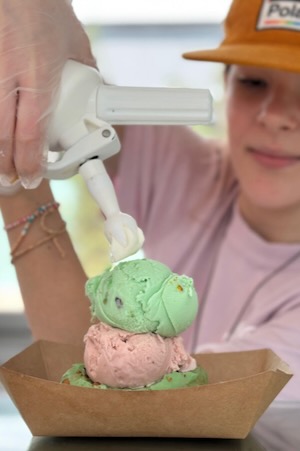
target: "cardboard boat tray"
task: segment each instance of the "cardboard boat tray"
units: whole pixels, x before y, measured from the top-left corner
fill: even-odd
[[[196,355],[197,362],[208,372],[209,384],[197,387],[159,391],[136,391],[100,390],[70,386],[59,382],[62,375],[74,363],[82,362],[83,347],[45,341],[38,341],[0,366],[0,380],[34,436],[111,437],[178,437],[201,438],[245,438],[259,418],[292,376],[289,367],[273,352],[269,349],[240,352]]]

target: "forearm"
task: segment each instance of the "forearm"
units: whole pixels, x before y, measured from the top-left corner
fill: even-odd
[[[84,293],[84,287],[86,280],[86,276],[73,247],[67,231],[55,236],[57,246],[52,239],[36,247],[37,243],[44,239],[47,235],[41,227],[40,218],[37,218],[32,224],[28,233],[23,240],[20,249],[25,249],[29,246],[33,246],[33,249],[16,259],[14,263],[28,321],[34,337],[40,339],[77,343],[82,341],[83,336],[90,324],[89,302]],[[24,190],[12,197],[0,197],[0,204],[4,223],[8,224],[31,213],[39,207],[54,200],[47,182],[43,182],[37,190]],[[46,227],[56,231],[63,230],[63,221],[57,209],[45,218]],[[8,237],[12,248],[19,238],[22,225],[8,231]],[[60,251],[64,253],[63,257]]]

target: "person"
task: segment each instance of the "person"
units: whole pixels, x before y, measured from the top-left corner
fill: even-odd
[[[120,155],[107,160],[107,166],[114,181],[122,210],[133,216],[145,234],[145,255],[169,265],[173,271],[193,277],[199,297],[199,313],[194,323],[184,335],[185,346],[189,352],[222,352],[253,349],[270,348],[290,365],[294,375],[277,399],[300,400],[300,284],[298,278],[300,267],[300,153],[298,146],[300,131],[300,47],[299,21],[291,20],[299,8],[297,2],[254,0],[234,0],[225,21],[225,38],[217,49],[190,52],[184,55],[188,59],[216,61],[225,63],[224,79],[228,138],[223,142],[203,138],[187,127],[167,126],[129,126],[117,129],[123,146]],[[84,290],[86,276],[63,224],[48,183],[44,180],[36,190],[19,190],[13,196],[1,196],[1,208],[6,226],[20,222],[43,204],[41,227],[35,220],[29,230],[27,248],[22,242],[18,226],[9,228],[8,235],[12,248],[12,255],[24,301],[26,313],[34,338],[79,343],[89,326],[90,316]]]
[[[23,0],[0,0],[0,29],[1,61],[0,78],[1,82],[0,97],[0,185],[6,187],[12,185],[18,176],[25,188],[35,188],[40,183],[46,160],[44,144],[49,116],[53,107],[62,69],[68,59],[73,59],[92,66],[96,68],[96,62],[92,54],[89,40],[81,24],[75,15],[71,6],[71,0],[27,0],[25,8]]]

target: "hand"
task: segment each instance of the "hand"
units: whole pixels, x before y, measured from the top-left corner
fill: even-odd
[[[114,262],[121,260],[132,255],[142,248],[144,241],[144,236],[142,230],[137,225],[134,219],[128,215],[122,212],[115,214],[107,219],[104,224],[104,231],[107,238],[110,243],[111,260]]]
[[[48,119],[53,108],[63,66],[68,59],[73,59],[88,65],[95,66],[95,60],[92,54],[88,38],[82,26],[76,17],[68,0],[0,0],[0,184],[7,187],[19,177],[24,188],[35,188],[40,183],[47,158],[47,153],[45,144]]]
[[[19,179],[14,182],[13,182],[8,186],[2,186],[0,183],[0,202],[1,200],[1,196],[12,196],[19,192],[22,186],[20,181]]]

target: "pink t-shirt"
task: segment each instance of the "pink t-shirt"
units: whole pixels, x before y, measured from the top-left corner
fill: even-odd
[[[294,400],[300,398],[300,244],[267,243],[250,228],[240,215],[237,203],[239,188],[226,152],[220,143],[202,138],[186,127],[131,127],[127,128],[121,152],[121,160],[117,184],[118,198],[122,210],[132,215],[145,233],[145,256],[165,263],[175,272],[188,275],[194,279],[199,298],[199,313],[194,323],[183,335],[187,350],[191,352],[211,351],[220,352],[265,348],[270,348],[289,364],[294,375],[277,399]]]

